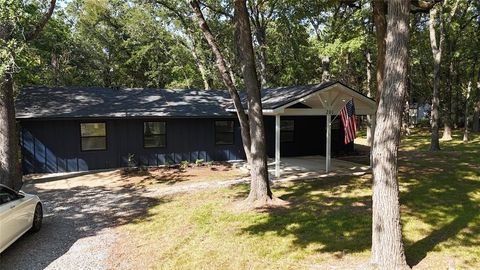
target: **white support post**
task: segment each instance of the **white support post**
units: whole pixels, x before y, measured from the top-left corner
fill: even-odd
[[[328,174],[330,172],[331,162],[331,109],[327,110],[326,119],[326,164],[325,169]]]
[[[278,179],[280,176],[280,115],[275,115],[275,177]]]

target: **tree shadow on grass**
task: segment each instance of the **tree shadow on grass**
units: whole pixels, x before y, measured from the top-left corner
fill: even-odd
[[[475,170],[478,151],[463,152],[459,154],[441,155],[419,152],[420,156],[403,156],[400,162],[402,218],[404,222],[410,220],[427,224],[431,230],[424,232],[417,232],[415,227],[405,232],[406,236],[420,233],[425,236],[419,241],[405,240],[406,254],[409,265],[414,266],[424,259],[429,252],[438,249],[440,245],[452,250],[456,247],[474,247],[480,244],[480,212],[478,191],[480,190],[480,172]],[[369,249],[371,245],[371,191],[364,192],[365,188],[369,189],[371,184],[368,177],[334,177],[294,183],[275,192],[281,194],[280,198],[289,202],[292,207],[270,209],[265,220],[244,229],[246,233],[260,235],[272,233],[282,236],[294,236],[293,245],[304,248],[312,244],[318,245],[317,250],[321,252],[337,252],[348,253],[361,252]]]
[[[401,202],[407,209],[407,215],[418,219],[431,226],[432,230],[423,238],[417,242],[406,241],[406,250],[407,260],[410,266],[414,266],[421,262],[427,255],[427,253],[436,249],[442,244],[446,247],[471,247],[479,244],[478,235],[480,231],[480,209],[478,199],[473,197],[474,193],[480,189],[480,173],[475,173],[472,167],[475,157],[465,152],[461,155],[453,155],[437,156],[438,160],[432,159],[411,159],[404,161],[410,170],[404,172],[402,176],[408,185],[408,191],[401,195]]]
[[[37,186],[31,193],[37,194],[42,200],[44,208],[44,217],[42,229],[36,234],[27,233],[15,242],[0,255],[1,269],[44,269],[65,254],[77,243],[76,248],[85,244],[85,238],[101,235],[103,230],[150,218],[149,208],[164,202],[164,199],[148,197],[144,195],[144,190],[140,188],[97,186],[93,187],[81,186],[76,186],[71,188],[43,189]],[[103,241],[101,237],[90,244],[99,245]],[[79,252],[97,252],[90,249],[84,250],[80,248]],[[79,267],[73,264],[69,266],[74,269]],[[114,241],[114,239],[108,239],[105,241]],[[94,264],[88,267],[96,268]],[[96,258],[92,254],[91,258]],[[88,264],[93,262],[84,262]]]
[[[268,217],[265,221],[250,226],[244,229],[245,233],[261,235],[273,232],[281,236],[294,235],[295,239],[293,244],[304,248],[312,244],[319,244],[318,251],[350,253],[364,251],[370,247],[371,224],[370,212],[371,202],[370,196],[345,197],[341,195],[363,185],[369,185],[369,181],[361,178],[348,176],[346,177],[335,177],[309,181],[296,182],[290,186],[283,188],[284,194],[279,197],[289,202],[291,207],[270,209]]]

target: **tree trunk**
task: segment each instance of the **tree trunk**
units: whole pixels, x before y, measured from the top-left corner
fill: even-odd
[[[14,102],[13,79],[12,74],[8,73],[2,77],[2,81],[0,81],[0,159],[0,183],[10,187],[16,190],[20,189],[23,183],[21,177],[19,159],[18,138],[16,130],[16,126]]]
[[[191,37],[192,43],[192,45],[191,52],[195,62],[201,75],[205,90],[210,90],[212,87],[210,83],[210,81],[207,74],[207,70],[203,62],[198,53],[197,45],[193,39],[195,37]]]
[[[19,159],[19,140],[16,125],[14,96],[13,67],[15,64],[15,55],[16,51],[14,48],[9,55],[2,55],[2,60],[10,60],[1,63],[5,69],[0,76],[0,183],[17,190],[23,185]],[[36,25],[33,25],[31,31],[27,33],[21,33],[27,42],[35,39],[40,34],[52,15],[56,4],[56,0],[50,0],[50,5],[47,11],[43,15]],[[8,13],[4,21],[0,22],[0,38],[4,44],[9,44],[18,28],[18,25],[14,25],[9,19]],[[6,59],[4,56],[11,57]],[[21,46],[21,43],[16,45]],[[17,43],[21,42],[19,39]]]
[[[376,124],[373,147],[373,169],[372,224],[372,263],[380,269],[408,269],[406,262],[402,237],[402,229],[400,215],[398,176],[398,167],[397,163],[403,102],[407,86],[409,27],[410,0],[390,0],[388,8],[388,15],[385,67],[384,88],[381,92],[377,114]]]
[[[254,35],[256,42],[258,45],[257,56],[258,54],[259,69],[261,88],[268,87],[267,74],[267,35],[266,35],[268,23],[270,19],[273,14],[273,9],[275,5],[275,2],[268,3],[274,6],[269,7],[270,11],[268,14],[265,14],[266,6],[267,2],[263,1],[249,1],[250,17],[250,21],[252,22],[254,31]]]
[[[480,132],[480,69],[479,67],[477,78],[476,96],[476,100],[474,108],[473,122],[473,126],[472,128],[473,132]]]
[[[443,106],[445,108],[444,111],[443,121],[444,123],[444,128],[443,133],[442,140],[449,141],[447,140],[452,140],[452,136],[451,121],[452,123],[451,114],[451,102],[453,90],[452,81],[452,76],[454,72],[453,63],[453,62],[451,58],[452,53],[451,43],[449,46],[449,50],[450,60],[449,67],[447,75],[447,91],[448,91],[445,95],[445,102]]]
[[[186,32],[187,37],[191,42],[191,46],[185,42],[181,42],[185,47],[191,51],[194,60],[201,75],[205,90],[208,90],[212,88],[212,82],[207,73],[207,69],[204,64],[203,58],[198,54],[202,52],[197,48],[199,47],[195,39],[195,34],[189,22],[190,17],[183,13],[173,4],[168,1],[163,1],[157,0],[156,2],[164,7],[175,15],[179,20],[183,26]]]
[[[330,59],[328,56],[324,56],[321,61],[322,65],[322,82],[327,81],[330,79]]]
[[[407,78],[405,96],[404,101],[404,105],[402,119],[402,125],[401,134],[408,136],[410,135],[410,102],[412,94],[411,93],[411,69],[410,62],[407,67]],[[408,50],[408,58],[406,59],[410,59],[411,55],[410,54],[410,50]],[[412,29],[412,23],[408,26]]]
[[[454,91],[452,97],[452,117],[453,115],[452,127],[455,129],[459,128],[458,127],[458,119],[459,115],[458,111],[460,102],[459,93],[460,91],[456,90],[458,91]],[[456,73],[455,75],[455,84],[458,88],[460,85],[460,80],[457,78],[459,77]]]
[[[192,0],[190,3],[197,18],[198,23],[201,30],[216,58],[216,64],[225,85],[228,90],[236,110],[240,125],[243,145],[248,164],[252,167],[251,160],[251,145],[249,121],[244,109],[240,98],[232,77],[230,71],[211,31],[201,11],[198,0]]]
[[[430,11],[429,21],[429,25],[430,43],[432,51],[434,63],[433,85],[432,104],[430,121],[431,127],[431,140],[430,151],[440,151],[439,134],[439,106],[440,100],[439,96],[440,80],[440,70],[441,64],[442,50],[443,36],[444,38],[442,23],[440,25],[440,39],[438,45],[437,43],[435,27],[436,23],[435,24],[437,9],[433,7]],[[441,10],[440,13],[439,20],[441,21]]]
[[[234,0],[235,18],[235,35],[237,40],[236,44],[247,94],[250,130],[251,146],[251,184],[250,191],[247,202],[253,205],[263,205],[272,201],[272,193],[270,189],[268,178],[267,161],[263,115],[259,83],[256,70],[249,18],[245,0]]]
[[[372,68],[371,55],[370,51],[367,51],[366,56],[366,75],[367,79],[366,83],[367,97],[371,98],[372,97],[371,84],[371,76],[372,78],[371,72]],[[372,124],[373,117],[371,115],[367,115],[367,142],[370,147],[372,144],[372,131],[373,133]]]
[[[259,21],[257,21],[256,24],[255,37],[257,41],[259,48],[258,53],[260,79],[261,87],[266,87],[268,86],[267,75],[267,57],[266,30],[266,26]]]
[[[469,130],[468,132],[469,124],[469,109],[468,111],[469,99],[470,95],[472,86],[472,81],[470,81],[469,80],[466,94],[465,105],[465,116],[464,131],[463,142],[468,142],[469,140]]]
[[[385,56],[386,52],[386,42],[387,20],[386,22],[387,5],[385,1],[381,0],[372,0],[373,12],[373,19],[375,27],[375,33],[377,49],[376,72],[376,88],[375,99],[378,107],[379,102],[382,91],[384,87]],[[373,146],[377,118],[375,114],[372,120],[371,125],[371,145]],[[373,164],[373,147],[372,148],[370,154],[371,163]]]
[[[453,118],[452,125],[453,129],[457,129],[458,127],[460,113],[463,109],[460,104],[460,94],[461,90],[457,88],[457,91],[454,91],[452,97],[452,101],[451,106],[452,106],[451,110]],[[454,83],[458,88],[461,84],[460,77],[458,73],[459,72],[455,72],[453,77],[454,79]]]
[[[266,44],[264,40],[261,44],[259,41],[260,50],[259,48],[259,57],[260,75],[261,87],[265,88],[268,87],[267,74],[267,57]]]
[[[16,129],[13,81],[13,67],[15,64],[15,50],[7,49],[2,52],[7,52],[9,55],[2,55],[2,74],[0,74],[0,183],[16,190],[20,189],[22,185],[22,178],[21,176],[18,155],[18,139]],[[3,44],[8,44],[11,40],[15,30],[15,25],[7,21],[0,23],[0,39]]]
[[[387,27],[386,14],[387,4],[386,6],[386,1],[380,0],[373,0],[373,18],[376,31],[377,58],[376,69],[376,76],[377,88],[376,99],[378,104],[381,92],[383,88],[384,78],[385,61],[386,45],[386,31]]]
[[[409,98],[405,98],[404,106],[403,107],[402,122],[402,126],[401,130],[403,135],[409,136],[411,134],[410,127],[410,123],[409,121],[410,117],[409,115],[410,111],[410,107]],[[407,97],[408,97],[409,94],[407,90]]]

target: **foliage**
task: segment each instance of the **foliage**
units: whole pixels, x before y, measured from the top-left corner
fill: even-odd
[[[13,26],[10,39],[0,39],[0,72],[15,72],[16,85],[63,85],[191,88],[205,88],[207,84],[214,88],[224,88],[214,65],[214,58],[195,24],[188,3],[181,1],[72,0],[58,6],[55,13],[36,40],[27,44],[23,35],[42,14],[46,1],[34,0],[17,1],[1,0],[0,10],[1,22]],[[370,1],[354,1],[351,5],[334,1],[254,1],[250,3],[261,7],[256,11],[263,25],[251,23],[255,34],[260,26],[265,27],[265,40],[262,44],[255,38],[256,51],[265,50],[267,56],[266,67],[268,86],[276,86],[315,83],[320,81],[322,69],[321,59],[327,56],[331,59],[330,72],[333,78],[345,81],[355,89],[365,92],[375,84],[366,85],[366,52],[374,56],[371,63],[375,63],[374,31]],[[454,124],[459,125],[465,120],[466,86],[479,80],[480,58],[479,54],[480,40],[480,5],[479,1],[449,0],[443,4],[442,12],[445,28],[445,53],[442,67],[441,106],[445,116],[452,116]],[[427,14],[418,13],[411,16],[412,33],[411,40],[408,100],[410,104],[423,104],[432,98],[432,58],[429,43]],[[232,70],[241,89],[242,82],[233,44],[233,10],[228,2],[216,0],[202,1],[205,15],[231,65]],[[471,96],[478,100],[479,95],[474,92]]]
[[[16,62],[16,56],[24,50],[25,46],[25,33],[30,30],[28,27],[28,23],[36,18],[38,14],[38,3],[34,2],[30,3],[25,3],[24,1],[8,0],[0,0],[0,74],[2,78],[5,73],[16,73],[18,70],[18,66]]]
[[[189,166],[189,161],[185,160],[183,160],[182,162],[181,160],[180,167],[182,169],[187,169]]]
[[[17,85],[63,85],[191,88],[225,88],[215,67],[215,59],[195,23],[192,11],[187,2],[180,1],[72,0],[59,5],[54,15],[37,39],[27,45],[20,34],[29,30],[29,23],[37,20],[42,13],[44,1],[16,1],[2,0],[1,11],[2,21],[8,21],[16,25],[15,38],[0,46],[1,69],[15,68]],[[331,77],[345,82],[363,93],[376,88],[374,76],[367,82],[367,53],[372,56],[371,75],[375,72],[376,51],[371,1],[361,0],[351,2],[343,1],[261,1],[253,0],[249,2],[257,62],[264,51],[268,86],[277,86],[316,83],[322,79],[322,58],[329,57]],[[470,80],[474,86],[478,79],[480,36],[480,5],[478,1],[449,0],[444,2],[441,12],[445,27],[445,41],[441,72],[441,107],[444,115],[452,115],[454,122],[460,124],[463,120],[465,97],[464,92]],[[428,14],[416,13],[411,15],[411,38],[408,100],[410,104],[423,104],[431,100],[433,62],[428,34]],[[233,27],[233,8],[229,2],[217,0],[202,1],[203,12],[224,54],[231,65],[232,72],[240,89],[243,84],[234,46]],[[12,55],[18,56],[14,66]]]
[[[204,159],[197,159],[195,162],[196,166],[203,166],[204,164]]]

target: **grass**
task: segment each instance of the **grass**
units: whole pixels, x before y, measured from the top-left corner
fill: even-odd
[[[121,228],[130,235],[121,245],[134,249],[122,254],[123,258],[144,267],[158,269],[325,269],[332,267],[339,269],[351,268],[368,263],[371,241],[371,175],[324,178],[284,184],[274,189],[274,194],[290,203],[290,207],[254,212],[238,212],[231,205],[247,196],[248,186],[212,190],[176,196],[151,208],[148,216]],[[415,130],[410,136],[402,139],[400,165],[400,182],[403,229],[408,263],[416,269],[446,269],[449,264],[453,264],[459,269],[480,269],[480,136],[476,135],[468,145],[461,142],[461,134],[454,133],[454,140],[441,143],[443,151],[437,153],[427,152],[429,144],[428,132]]]

